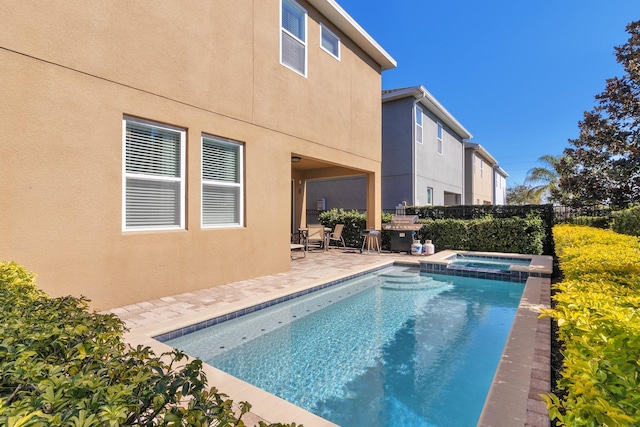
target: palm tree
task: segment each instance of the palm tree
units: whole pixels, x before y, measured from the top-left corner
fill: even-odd
[[[539,203],[544,200],[553,200],[553,194],[557,192],[559,179],[558,167],[563,160],[564,155],[543,155],[537,161],[543,165],[528,170],[525,180],[525,185],[530,186],[529,192],[531,198],[535,200]]]

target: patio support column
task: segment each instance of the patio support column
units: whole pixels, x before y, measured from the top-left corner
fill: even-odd
[[[367,196],[366,201],[367,219],[366,217],[367,224],[367,228],[372,228],[377,230],[381,230],[381,174],[379,168],[377,172],[367,174]]]

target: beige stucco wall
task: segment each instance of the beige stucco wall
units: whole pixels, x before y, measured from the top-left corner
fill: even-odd
[[[465,152],[465,175],[466,179],[465,190],[465,200],[467,205],[472,205],[493,204],[493,181],[492,177],[493,171],[492,164],[477,151],[468,148]],[[481,160],[485,164],[481,173]],[[474,167],[474,156],[475,158],[475,170]]]
[[[0,260],[13,260],[39,274],[38,284],[52,295],[87,295],[95,308],[103,309],[287,270],[290,266],[291,152],[380,175],[380,68],[344,37],[340,62],[319,48],[319,16],[308,4],[308,79],[279,64],[279,1],[238,0],[233,2],[220,1],[120,2],[53,1],[47,2],[15,1],[5,7],[0,34],[0,131],[0,181],[4,187],[0,209]],[[122,232],[122,120],[125,114],[187,129],[187,210],[185,231]],[[201,230],[200,224],[200,137],[205,132],[245,143],[245,227]],[[378,185],[372,192],[372,205],[379,204],[379,178],[372,179]]]

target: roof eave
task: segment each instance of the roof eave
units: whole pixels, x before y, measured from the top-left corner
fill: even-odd
[[[397,62],[338,4],[335,0],[307,0],[313,6],[345,34],[376,62],[380,65],[382,71],[397,67]]]
[[[413,86],[389,93],[383,94],[382,99],[382,103],[411,96],[417,99],[420,103],[440,120],[448,126],[458,135],[463,139],[471,139],[472,135],[435,97],[423,86]]]
[[[465,142],[465,148],[469,148],[479,152],[486,159],[491,162],[492,165],[497,165],[498,163],[496,159],[480,144],[476,143],[469,142]]]

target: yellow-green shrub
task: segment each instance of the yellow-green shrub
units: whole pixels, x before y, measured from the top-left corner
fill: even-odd
[[[640,271],[640,245],[637,238],[620,235],[610,231],[581,226],[561,225],[553,228],[555,243],[561,269],[565,275],[565,280],[555,286],[555,309],[546,311],[558,324],[558,340],[564,343],[562,377],[556,386],[565,392],[561,399],[553,393],[546,398],[551,417],[557,419],[559,426],[635,426],[640,424]]]
[[[239,414],[232,406],[232,401],[212,387],[208,388],[200,359],[186,362],[187,356],[177,350],[158,356],[148,347],[129,348],[122,339],[124,328],[122,321],[115,316],[89,312],[86,299],[70,297],[50,298],[35,285],[34,275],[15,263],[0,262],[0,426],[42,427],[49,426],[191,426],[198,427],[215,426],[245,427],[241,416],[251,408],[247,402],[239,402]],[[271,427],[295,427],[296,423],[278,424]],[[266,423],[259,421],[260,427],[267,427]]]

